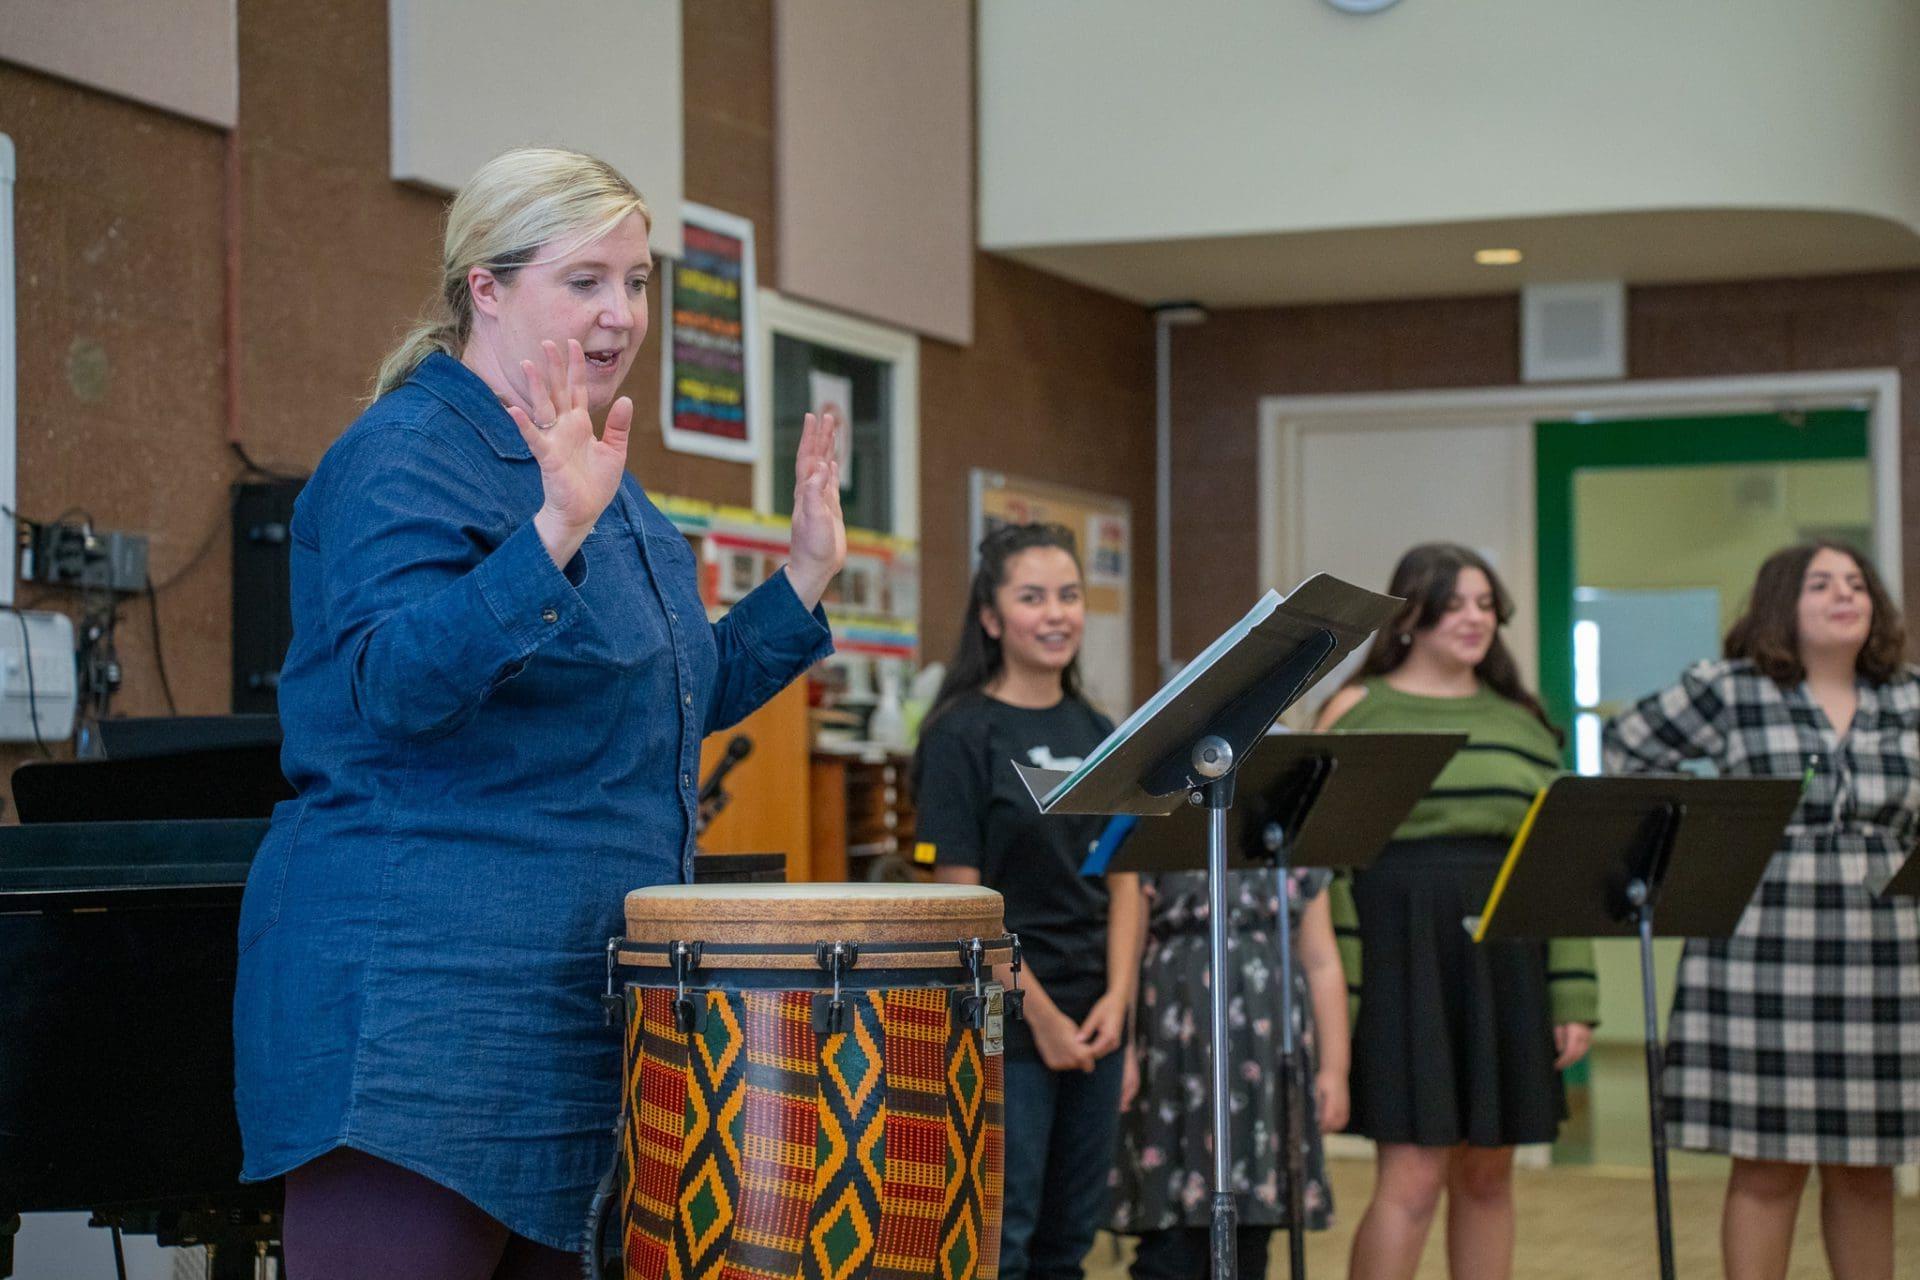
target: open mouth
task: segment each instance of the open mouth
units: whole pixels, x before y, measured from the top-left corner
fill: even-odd
[[[605,349],[596,351],[592,350],[585,352],[586,362],[593,368],[607,370],[614,368],[617,364],[621,352],[617,349]]]

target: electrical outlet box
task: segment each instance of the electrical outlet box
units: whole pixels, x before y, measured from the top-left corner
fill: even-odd
[[[135,594],[148,589],[148,539],[141,534],[93,531],[77,524],[29,525],[22,536],[20,574],[22,580],[45,584]]]

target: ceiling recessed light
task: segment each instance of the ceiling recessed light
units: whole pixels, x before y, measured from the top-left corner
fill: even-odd
[[[1497,266],[1515,265],[1523,260],[1523,252],[1516,248],[1488,248],[1476,251],[1474,255],[1475,262],[1480,265]]]

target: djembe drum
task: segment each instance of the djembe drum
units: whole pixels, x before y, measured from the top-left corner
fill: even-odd
[[[609,943],[609,983],[625,1012],[625,1104],[621,1138],[621,1241],[628,1280],[758,1277],[991,1280],[997,1277],[1003,1159],[1001,1047],[1005,1015],[1017,1012],[1018,996],[993,982],[992,965],[1018,965],[1017,941],[1003,931],[1001,896],[981,887],[940,885],[671,885],[635,891],[626,900],[627,937]]]

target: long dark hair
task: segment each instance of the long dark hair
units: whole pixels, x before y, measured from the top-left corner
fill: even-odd
[[[1080,566],[1073,532],[1060,524],[1029,523],[1000,526],[988,534],[979,545],[979,560],[969,588],[967,611],[956,650],[937,694],[922,723],[924,728],[960,699],[989,685],[1005,668],[1001,642],[988,634],[981,620],[982,611],[993,607],[997,590],[1006,583],[1008,561],[1022,552],[1042,548],[1056,548],[1066,552]],[[1062,690],[1068,699],[1081,698],[1077,652],[1062,673]]]
[[[1388,592],[1405,600],[1390,622],[1377,633],[1358,670],[1345,682],[1349,685],[1393,672],[1406,661],[1413,633],[1431,628],[1444,616],[1462,571],[1471,568],[1485,574],[1493,595],[1497,626],[1488,651],[1474,670],[1477,678],[1496,693],[1528,710],[1562,743],[1564,736],[1548,717],[1538,697],[1524,686],[1517,666],[1500,633],[1513,615],[1513,599],[1490,564],[1476,552],[1459,544],[1438,542],[1417,545],[1402,555],[1393,572]]]
[[[1807,676],[1799,652],[1798,608],[1808,567],[1821,550],[1831,550],[1849,557],[1858,568],[1866,586],[1872,612],[1869,634],[1856,660],[1856,671],[1876,684],[1884,683],[1899,671],[1906,643],[1902,619],[1873,563],[1856,548],[1836,540],[1818,539],[1775,551],[1759,568],[1745,611],[1725,635],[1723,653],[1728,658],[1751,660],[1763,674],[1782,684],[1796,684]]]

